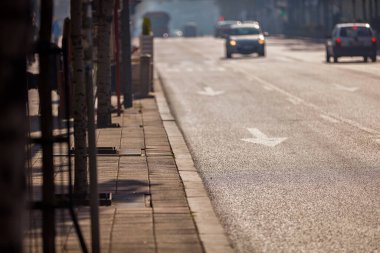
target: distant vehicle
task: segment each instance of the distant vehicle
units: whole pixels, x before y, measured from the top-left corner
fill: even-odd
[[[233,54],[248,54],[257,53],[261,57],[265,57],[265,37],[258,23],[256,24],[242,24],[232,25],[230,29],[230,33],[226,39],[226,58],[232,58]]]
[[[216,24],[215,29],[214,37],[219,38],[225,38],[228,34],[231,26],[234,25],[238,24],[241,22],[239,21],[229,20],[231,21],[220,21]]]
[[[197,25],[195,23],[191,22],[189,23],[188,23],[184,26],[183,31],[183,36],[186,37],[197,37]]]
[[[172,36],[175,37],[182,37],[183,36],[183,32],[180,30],[174,30]]]
[[[144,17],[146,17],[150,19],[152,27],[152,30],[154,37],[168,37],[170,33],[169,26],[170,16],[168,13],[161,11],[156,11],[154,12],[149,12],[145,13]]]
[[[345,23],[343,24],[338,24],[333,28],[331,39],[327,41],[326,46],[326,62],[330,62],[330,58],[333,58],[334,62],[338,62],[338,58],[346,56],[359,56],[363,57],[366,63],[370,57],[372,62],[376,62],[377,40],[374,32],[371,28],[369,24],[361,23]]]
[[[241,22],[244,24],[259,24],[259,22],[254,20],[246,20]]]

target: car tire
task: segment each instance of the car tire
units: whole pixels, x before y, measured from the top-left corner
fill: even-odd
[[[259,51],[258,54],[259,57],[265,57],[265,50],[261,51]]]
[[[334,63],[338,63],[338,57],[334,56]]]
[[[364,58],[363,56],[364,62],[368,62],[368,57],[366,55]]]
[[[325,48],[326,62],[329,63],[331,62],[331,54],[330,56],[329,51],[327,45]]]
[[[232,53],[228,51],[226,53],[226,57],[227,59],[231,59],[232,57]]]
[[[378,61],[377,60],[377,59],[376,55],[375,55],[371,57],[371,61],[374,62]]]

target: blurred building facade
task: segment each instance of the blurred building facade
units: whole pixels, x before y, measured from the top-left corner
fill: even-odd
[[[331,32],[332,28],[336,23],[343,22],[369,22],[376,31],[380,32],[380,0],[238,0],[234,1],[226,0],[215,0],[218,4],[221,14],[227,19],[252,20],[257,20],[262,24],[263,28],[271,33],[298,36],[324,37]]]
[[[365,22],[370,23],[375,30],[380,31],[379,21],[380,15],[380,11],[379,6],[380,0],[288,0],[284,0],[286,21],[284,25],[284,33],[290,35],[308,36],[317,37],[323,37],[331,32],[332,28],[336,23],[345,22]]]
[[[218,19],[219,15],[219,10],[216,4],[215,0],[143,0],[136,8],[133,19],[134,26],[133,28],[135,37],[136,36],[141,33],[141,28],[142,18],[146,12],[155,12],[160,11],[168,13],[170,17],[170,21],[169,23],[171,35],[175,35],[175,31],[182,31],[185,25],[189,23],[195,23],[197,27],[198,35],[209,35],[214,33],[214,26]]]

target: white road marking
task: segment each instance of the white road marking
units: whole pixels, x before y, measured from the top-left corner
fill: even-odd
[[[344,86],[337,84],[335,84],[336,89],[349,92],[354,92],[358,90],[360,89],[357,87],[350,87]]]
[[[204,91],[199,91],[198,94],[206,96],[215,96],[220,95],[224,93],[224,91],[218,91],[212,90],[214,89],[210,87],[206,87],[205,86]]]
[[[288,101],[295,105],[299,105],[302,101],[300,99],[293,97],[288,97],[287,100]]]
[[[220,72],[224,72],[225,70],[226,69],[222,67],[213,68],[216,70],[214,71]]]
[[[183,66],[179,66],[179,68],[177,67],[166,67],[166,71],[171,72],[184,72],[182,71],[189,72],[225,72],[226,70],[225,68],[221,67],[208,67],[208,68],[204,66],[189,67]]]
[[[280,138],[269,137],[267,136],[258,129],[256,128],[248,128],[248,130],[254,137],[255,138],[242,139],[242,141],[244,141],[262,145],[270,147],[274,147],[280,144],[289,138],[284,137]]]
[[[194,71],[199,72],[204,72],[204,69],[198,66],[194,68]]]
[[[179,65],[186,66],[193,66],[195,63],[192,61],[183,61],[179,63],[181,64]]]
[[[268,91],[273,91],[274,90],[271,86],[265,85],[264,84],[263,88]],[[251,79],[251,81],[252,81],[252,80]]]
[[[279,60],[285,62],[295,62],[295,60],[293,59],[288,58],[284,56],[278,56],[280,57],[275,57]]]
[[[264,85],[269,85],[274,88],[274,90],[288,97],[294,97],[299,99],[303,105],[313,109],[321,114],[327,115],[340,121],[350,125],[361,130],[373,135],[380,136],[380,132],[378,131],[364,126],[359,123],[352,120],[348,119],[345,118],[335,114],[323,111],[321,108],[316,105],[315,105],[295,96],[292,94],[276,86],[271,83],[260,78],[256,76],[252,77],[257,80],[259,82]]]
[[[180,70],[176,68],[168,68],[167,71],[170,72],[180,72]]]
[[[335,124],[338,123],[339,123],[339,121],[327,115],[321,114],[320,113],[320,117],[323,119]]]

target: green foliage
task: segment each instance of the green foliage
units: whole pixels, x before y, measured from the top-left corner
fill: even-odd
[[[151,30],[151,20],[149,18],[145,17],[144,16],[142,27],[142,34],[145,35],[151,35],[152,31]]]

